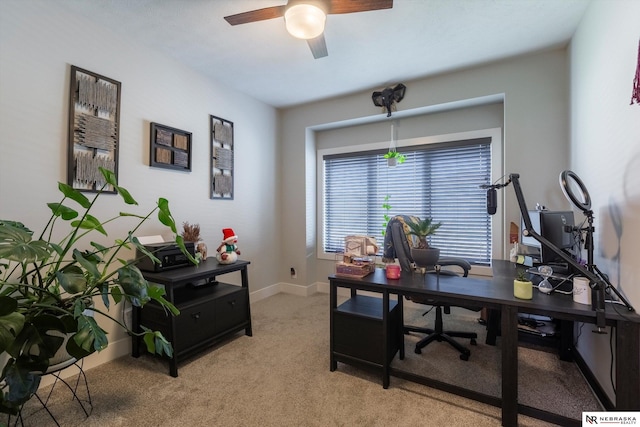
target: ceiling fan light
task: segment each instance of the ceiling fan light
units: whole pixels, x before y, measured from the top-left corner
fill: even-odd
[[[313,5],[303,4],[297,4],[288,8],[284,15],[286,27],[287,31],[294,37],[304,39],[312,39],[321,35],[324,30],[326,16],[323,10]]]

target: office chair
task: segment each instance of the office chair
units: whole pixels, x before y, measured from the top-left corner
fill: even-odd
[[[434,329],[414,326],[404,326],[405,333],[412,332],[418,332],[428,334],[416,344],[415,353],[420,354],[422,348],[434,341],[446,341],[461,353],[460,358],[465,361],[469,359],[470,350],[458,342],[453,338],[469,338],[471,345],[476,345],[477,334],[472,332],[450,331],[444,331],[442,313],[450,314],[450,304],[440,301],[420,296],[405,297],[412,302],[435,307],[436,313]],[[412,217],[400,215],[394,217],[388,222],[385,234],[383,257],[383,261],[392,262],[396,257],[403,271],[411,273],[415,271],[414,262],[411,256],[411,238],[406,221],[411,221]],[[471,266],[467,261],[461,258],[445,257],[439,257],[438,266],[429,267],[428,274],[439,268],[438,274],[457,275],[467,277]],[[482,307],[465,307],[464,308],[474,311],[480,311]]]

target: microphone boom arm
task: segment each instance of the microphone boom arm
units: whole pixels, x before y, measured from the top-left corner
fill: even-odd
[[[512,183],[516,197],[525,227],[523,234],[534,238],[561,258],[577,271],[589,279],[591,288],[595,290],[595,299],[592,303],[592,307],[596,312],[597,326],[600,331],[606,325],[604,313],[605,305],[605,289],[611,289],[616,295],[625,305],[629,311],[635,311],[631,305],[617,290],[600,271],[594,266],[595,272],[586,268],[542,236],[536,232],[533,228],[524,197],[519,181],[519,174],[509,174],[509,179],[506,183],[494,187],[499,188],[505,187]]]

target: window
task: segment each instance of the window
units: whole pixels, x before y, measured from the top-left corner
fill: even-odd
[[[387,150],[358,151],[349,153],[326,153],[321,156],[323,174],[322,251],[326,253],[340,252],[344,245],[344,236],[351,234],[361,234],[375,236],[382,247],[385,211],[383,204],[388,194],[390,207],[388,215],[407,214],[423,218],[430,217],[443,224],[436,234],[430,238],[431,245],[441,249],[441,256],[462,257],[475,264],[489,265],[492,257],[492,221],[486,210],[486,192],[478,187],[492,182],[492,154],[490,137],[399,147],[399,151],[407,157],[405,163],[389,168],[383,156]]]

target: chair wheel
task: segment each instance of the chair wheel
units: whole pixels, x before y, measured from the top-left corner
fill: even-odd
[[[416,347],[414,351],[415,353],[416,354],[421,354],[421,349]]]
[[[465,353],[466,354],[460,354],[460,359],[466,361],[468,361],[470,355]]]
[[[475,346],[476,344],[477,346],[477,342],[476,339],[472,338],[470,341],[470,344]]]

